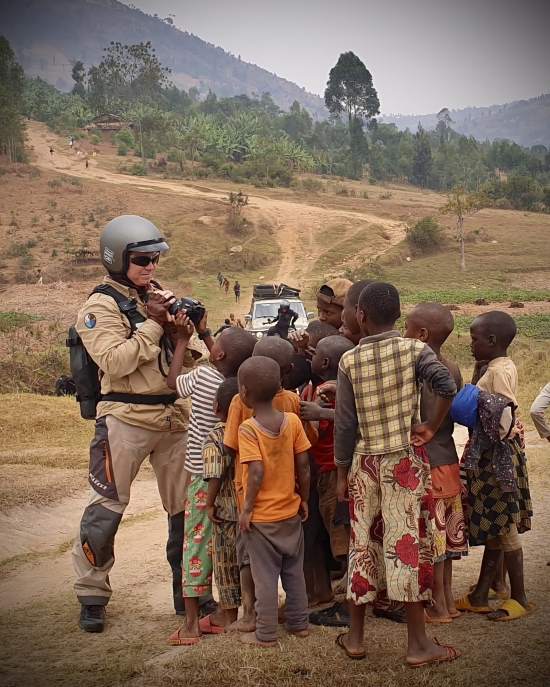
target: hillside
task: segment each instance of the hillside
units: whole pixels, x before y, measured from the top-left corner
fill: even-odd
[[[453,122],[452,128],[459,133],[474,137],[478,140],[508,139],[527,147],[538,145],[550,146],[550,94],[545,94],[538,97],[487,107],[472,107],[450,111]],[[399,129],[408,129],[415,131],[420,122],[425,129],[434,129],[437,123],[437,115],[434,113],[426,115],[386,115],[381,118],[384,122],[395,123]]]
[[[155,48],[161,61],[172,70],[171,78],[176,85],[187,90],[194,86],[204,95],[210,90],[221,96],[247,95],[269,93],[281,108],[288,110],[293,101],[297,100],[317,118],[327,117],[324,102],[319,96],[307,92],[297,85],[255,65],[245,62],[196,36],[182,31],[136,9],[132,9],[116,0],[24,0],[20,3],[0,3],[0,30],[9,40],[27,74],[41,77],[63,90],[72,89],[71,70],[73,61],[81,60],[87,65],[99,62],[104,47],[112,40],[130,44],[150,40]]]

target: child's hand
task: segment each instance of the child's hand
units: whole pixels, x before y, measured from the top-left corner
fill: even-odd
[[[309,338],[309,334],[305,331],[294,331],[288,333],[288,340],[293,346],[297,352],[305,351],[308,346]]]
[[[299,512],[301,519],[302,522],[308,521],[307,520],[309,516],[309,512],[308,503],[305,501],[301,501],[299,509]]]
[[[194,326],[191,320],[187,316],[186,311],[179,311],[175,317],[174,323],[175,329],[175,336],[176,340],[189,340],[194,332]]]
[[[250,524],[252,513],[253,512],[249,511],[243,510],[239,516],[239,520],[240,530],[244,532],[246,531],[250,531]]]
[[[342,475],[338,474],[337,481],[337,490],[336,488],[337,498],[338,502],[344,502],[349,501],[348,492],[348,484],[347,477]]]
[[[413,427],[411,431],[411,445],[418,447],[423,446],[431,441],[435,433],[435,431],[430,427],[428,423],[422,423]]]
[[[205,310],[205,312],[201,320],[196,328],[198,334],[204,334],[208,328],[207,317],[208,319],[208,314]]]
[[[221,523],[223,520],[217,516],[216,511],[216,505],[207,507],[207,513],[209,520],[213,523]]]
[[[319,404],[314,402],[310,402],[302,401],[300,404],[301,411],[300,412],[300,416],[303,421],[308,421],[312,422],[322,419],[322,410]]]

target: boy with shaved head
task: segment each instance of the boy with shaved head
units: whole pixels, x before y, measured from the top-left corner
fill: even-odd
[[[278,615],[278,583],[279,575],[286,594],[285,616],[288,631],[297,636],[308,636],[307,596],[303,572],[304,544],[302,522],[307,519],[310,478],[307,450],[311,447],[299,419],[295,414],[278,411],[274,405],[274,399],[280,389],[280,368],[274,360],[263,356],[254,356],[240,367],[238,377],[240,398],[255,415],[244,421],[238,429],[239,456],[243,469],[244,498],[239,521],[248,552],[256,591],[256,631],[240,635],[243,642],[262,647],[276,646]]]
[[[426,449],[429,456],[435,509],[434,554],[434,580],[432,592],[432,605],[426,612],[426,622],[441,624],[448,623],[460,615],[455,606],[452,591],[452,561],[467,552],[464,517],[461,496],[461,486],[457,451],[453,438],[454,422],[448,414]],[[416,306],[407,317],[405,336],[427,343],[438,358],[449,370],[459,391],[462,387],[462,376],[456,363],[442,357],[440,349],[454,329],[454,319],[449,309],[437,303],[424,303]],[[435,395],[429,384],[423,383],[421,394],[421,419],[425,420],[432,414]]]
[[[278,388],[273,399],[273,405],[281,412],[288,412],[300,415],[300,401],[297,393],[283,389],[283,380],[292,370],[292,362],[294,354],[293,346],[287,341],[278,337],[266,337],[256,343],[252,356],[260,356],[269,358],[277,364],[279,372]],[[236,395],[230,405],[224,434],[224,443],[226,450],[235,458],[235,486],[238,509],[242,510],[244,499],[244,489],[242,477],[242,467],[239,458],[239,428],[244,421],[252,417],[254,411],[251,407],[247,406],[240,395]],[[254,581],[252,577],[249,558],[244,539],[238,531],[237,538],[237,550],[241,579],[241,587],[243,611],[242,618],[235,623],[235,629],[244,632],[252,632],[256,626],[256,617],[254,608],[255,598]]]

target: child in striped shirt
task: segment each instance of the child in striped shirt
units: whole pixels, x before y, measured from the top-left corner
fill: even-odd
[[[223,612],[201,619],[202,629],[199,620],[199,597],[211,591],[212,577],[212,527],[207,515],[207,484],[203,478],[203,465],[202,452],[203,444],[209,433],[218,422],[214,409],[214,405],[218,388],[225,378],[236,376],[241,363],[252,355],[256,340],[250,333],[238,328],[225,329],[214,341],[206,330],[200,335],[210,350],[210,365],[200,365],[184,375],[180,374],[185,350],[193,331],[193,325],[183,313],[176,316],[177,342],[167,381],[169,387],[175,388],[181,398],[191,398],[191,411],[184,468],[190,475],[184,510],[183,593],[186,617],[184,625],[170,636],[169,643],[173,645],[194,645],[200,640],[202,632],[207,632],[209,627],[223,625]]]

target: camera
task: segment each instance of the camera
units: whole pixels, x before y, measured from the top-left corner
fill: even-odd
[[[204,306],[198,300],[188,297],[183,297],[175,300],[175,302],[170,305],[169,310],[170,314],[175,316],[179,312],[184,311],[193,324],[197,327],[202,319],[206,311]]]

